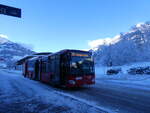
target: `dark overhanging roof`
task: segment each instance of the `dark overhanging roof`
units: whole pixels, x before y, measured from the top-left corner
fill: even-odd
[[[21,59],[16,62],[16,65],[21,65],[22,64],[27,60],[34,57],[35,56],[27,56]]]
[[[42,56],[52,54],[51,52],[40,52],[42,53],[38,53],[28,56],[27,56],[21,59],[16,62],[16,65],[22,65],[25,61],[34,57]]]
[[[42,52],[40,53],[36,53],[32,55],[48,55],[53,53],[51,52]]]

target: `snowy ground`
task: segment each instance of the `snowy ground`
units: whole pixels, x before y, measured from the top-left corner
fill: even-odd
[[[121,69],[120,75],[123,75],[121,74],[126,75],[129,73],[127,71],[132,68],[141,67],[145,67],[150,66],[150,62],[136,62],[138,63],[125,64],[127,65],[119,66],[115,66],[109,67],[98,65],[96,65],[95,70],[97,76],[95,77],[99,78],[106,77],[106,74],[107,70],[112,69]],[[115,78],[118,76],[113,77]],[[128,75],[127,79],[129,77]]]
[[[97,78],[96,80],[96,84],[90,87],[84,87],[79,89],[71,90],[66,90],[62,89],[54,88],[48,85],[22,77],[20,72],[11,70],[2,70],[0,73],[0,113],[22,113],[20,112],[36,113],[40,112],[41,113],[150,113],[150,75],[129,75],[124,73],[117,75],[112,76],[104,75],[100,73],[96,73]]]
[[[20,72],[16,71],[6,70],[0,70],[0,113],[107,113],[107,112],[102,110],[98,107],[92,106],[89,102],[89,104],[83,101],[81,101],[77,98],[74,98],[68,95],[66,95],[55,90],[51,87],[47,85],[43,84],[39,82],[30,80],[22,77]]]
[[[148,86],[149,88],[150,84],[150,75],[142,74],[144,75],[140,74],[134,75],[128,74],[128,72],[127,71],[132,68],[141,67],[143,67],[150,66],[150,62],[138,62],[140,63],[135,63],[122,66],[106,67],[101,66],[97,66],[95,69],[96,74],[97,82],[100,80],[106,80],[114,82],[123,83],[125,83],[125,85],[129,84],[130,85],[132,84],[140,87],[140,85]],[[111,75],[107,75],[106,72],[109,69],[121,69],[122,71],[118,74]]]

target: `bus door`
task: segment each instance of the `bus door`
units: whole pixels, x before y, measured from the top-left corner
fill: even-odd
[[[39,74],[39,61],[37,59],[35,62],[35,75],[34,79],[37,80],[38,80]]]
[[[62,54],[60,59],[61,65],[60,64],[61,77],[61,84],[64,85],[67,83],[67,79],[69,75],[70,67],[70,65],[69,60],[70,62],[69,57],[70,59],[69,55],[65,54],[64,54],[63,55]]]
[[[23,74],[25,78],[27,74],[27,63],[25,61],[23,64]]]
[[[52,68],[51,66],[52,72],[51,79],[53,83],[53,84],[58,85],[60,84],[60,57],[58,54],[57,56],[53,56],[51,63]]]
[[[38,80],[41,81],[41,78],[42,74],[41,76],[42,72],[42,63],[41,59],[37,62],[39,62],[38,67],[39,67],[38,74]]]

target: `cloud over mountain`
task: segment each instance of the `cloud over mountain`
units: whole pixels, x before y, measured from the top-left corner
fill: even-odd
[[[0,34],[0,38],[4,38],[8,39],[8,36],[3,34]]]
[[[103,38],[95,40],[89,41],[88,44],[93,50],[97,50],[98,48],[98,46],[103,45],[108,45],[118,42],[120,38],[120,35],[116,35],[115,37],[111,38]]]

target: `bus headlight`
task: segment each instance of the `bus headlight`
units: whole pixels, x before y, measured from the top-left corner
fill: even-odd
[[[69,80],[69,84],[75,85],[76,82],[73,80]]]
[[[82,77],[76,77],[76,80],[82,80]]]
[[[95,82],[95,78],[94,79],[93,77],[92,82]]]

